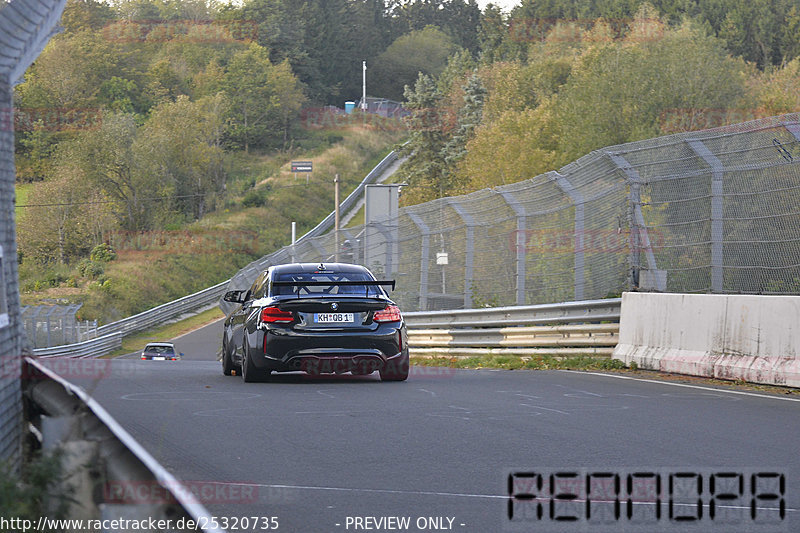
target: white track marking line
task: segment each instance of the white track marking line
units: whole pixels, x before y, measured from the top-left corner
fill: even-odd
[[[640,378],[595,372],[589,372],[569,370],[561,370],[561,372],[565,372],[588,375],[592,375],[620,379],[651,383],[704,390],[720,393],[735,394],[760,398],[796,402],[800,402],[800,398],[789,398],[778,396],[774,396],[748,392],[742,391],[736,391],[717,388],[664,381]]]
[[[228,486],[243,486],[261,488],[296,490],[307,490],[341,492],[355,492],[364,493],[433,496],[455,497],[500,500],[509,500],[511,495],[481,494],[410,490],[388,489],[378,489],[299,485],[256,483],[215,481],[211,483]],[[726,506],[719,505],[720,508],[751,510],[751,506]],[[633,505],[653,505],[653,502],[639,501],[633,501]],[[697,507],[695,503],[675,503],[675,506]],[[777,508],[765,507],[757,507],[756,510],[778,510]],[[800,509],[792,508],[785,508],[785,512],[798,512]],[[600,500],[592,500],[598,503],[613,503],[612,501]],[[562,500],[568,502],[585,502],[586,500],[574,500]],[[551,501],[548,499],[540,499],[544,501]]]

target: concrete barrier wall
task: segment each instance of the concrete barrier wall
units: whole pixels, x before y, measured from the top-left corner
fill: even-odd
[[[628,364],[635,362],[640,368],[715,378],[800,387],[800,296],[697,295],[686,294],[623,293],[618,343],[612,356]]]

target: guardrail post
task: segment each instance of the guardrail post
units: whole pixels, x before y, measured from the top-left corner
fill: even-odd
[[[516,240],[516,305],[525,305],[526,301],[525,291],[526,271],[526,242],[527,220],[525,208],[513,195],[510,191],[496,191],[502,196],[505,201],[515,212],[517,219]]]
[[[408,216],[418,228],[422,236],[421,241],[420,276],[419,305],[420,310],[427,310],[428,281],[429,249],[430,237],[431,231],[425,222],[417,214],[408,212]]]
[[[464,285],[464,308],[472,308],[472,289],[473,275],[474,253],[474,229],[477,224],[473,218],[458,202],[455,198],[449,198],[448,202],[462,219],[466,226],[466,239]]]
[[[719,159],[699,140],[686,140],[693,151],[711,167],[711,273],[711,291],[718,293],[723,292],[723,185],[724,167]]]

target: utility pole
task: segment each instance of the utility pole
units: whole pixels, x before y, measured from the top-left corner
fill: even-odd
[[[296,222],[292,220],[291,225],[291,241],[292,245],[291,250],[291,260],[293,263],[296,262],[295,248],[296,240]]]
[[[365,59],[362,63],[362,95],[361,106],[362,112],[366,113],[368,109],[367,101],[366,84],[366,74],[367,68]]]
[[[339,196],[339,175],[337,172],[334,179],[334,189],[335,211],[335,262],[339,263],[339,239],[340,219]]]

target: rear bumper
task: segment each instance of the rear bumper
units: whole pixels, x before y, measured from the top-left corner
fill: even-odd
[[[313,374],[322,374],[352,372],[357,373],[368,373],[382,369],[388,364],[408,357],[406,327],[386,324],[374,331],[354,332],[299,332],[284,328],[272,328],[265,330],[262,338],[266,345],[254,346],[251,352],[251,359],[258,369],[282,372],[289,371],[303,371]]]

